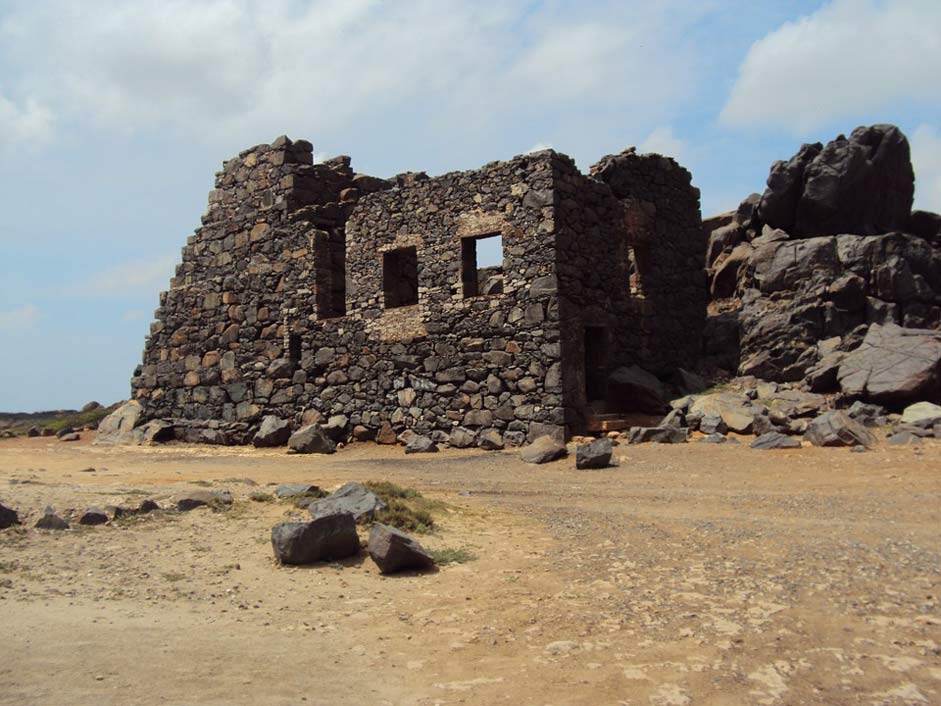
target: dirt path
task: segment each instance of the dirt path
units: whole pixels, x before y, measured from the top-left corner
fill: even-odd
[[[0,704],[502,704],[526,705],[939,704],[941,700],[941,442],[864,453],[819,449],[764,453],[725,445],[619,447],[620,468],[578,472],[571,461],[540,467],[526,466],[509,453],[450,452],[407,458],[398,450],[363,444],[329,457],[287,456],[278,451],[189,447],[110,449],[38,439],[0,443],[0,500],[20,510],[30,528],[47,503],[59,510],[172,495],[198,481],[233,490],[237,504],[228,512],[197,511],[57,534],[6,529],[0,535]],[[389,479],[449,503],[437,533],[420,539],[431,548],[469,548],[479,558],[432,574],[382,577],[369,559],[305,568],[278,568],[271,559],[269,528],[296,510],[284,503],[252,503],[247,496],[271,483],[306,480],[329,488],[350,480]]]

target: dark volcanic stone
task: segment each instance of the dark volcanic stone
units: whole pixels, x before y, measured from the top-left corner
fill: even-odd
[[[607,438],[600,438],[587,444],[581,444],[576,447],[576,468],[581,469],[596,469],[608,467],[611,463],[611,459],[613,451],[613,445],[611,440]]]
[[[148,498],[141,501],[137,509],[137,514],[148,514],[161,509],[158,503],[152,499]]]
[[[0,504],[0,529],[4,529],[14,525],[20,524],[17,511]]]
[[[311,515],[316,518],[339,513],[351,515],[355,520],[366,519],[372,520],[377,512],[386,508],[386,504],[375,494],[360,483],[349,482],[327,497],[313,502],[308,508]]]
[[[108,523],[109,518],[108,513],[103,509],[96,507],[90,507],[79,517],[79,525],[96,525]]]
[[[359,553],[360,545],[353,516],[345,513],[337,513],[318,517],[309,522],[290,522],[279,524],[272,529],[271,539],[274,552],[279,562],[283,564],[307,564],[319,561],[342,559]]]
[[[371,527],[367,548],[368,553],[383,574],[391,573],[407,569],[425,569],[434,565],[434,561],[431,555],[413,538],[395,528],[377,523]]]

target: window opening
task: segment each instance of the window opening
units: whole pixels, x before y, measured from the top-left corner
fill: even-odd
[[[384,307],[388,309],[418,304],[418,264],[416,247],[412,246],[385,252],[383,256],[383,275]]]
[[[462,285],[464,298],[503,293],[504,276],[502,235],[498,233],[472,237],[466,237],[461,240]]]
[[[300,361],[301,357],[301,339],[300,334],[289,334],[289,343],[288,347],[289,357],[292,361]]]
[[[319,231],[315,233],[313,243],[315,268],[317,317],[321,319],[335,318],[345,315],[346,272],[345,261],[345,233],[341,228],[330,231]]]

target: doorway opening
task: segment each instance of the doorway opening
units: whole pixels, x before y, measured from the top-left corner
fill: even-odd
[[[601,401],[606,399],[607,387],[607,371],[608,333],[605,327],[589,326],[584,328],[584,344],[585,396],[587,402]]]

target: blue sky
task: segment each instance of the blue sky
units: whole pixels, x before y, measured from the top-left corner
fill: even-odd
[[[165,288],[186,238],[200,222],[215,170],[241,149],[282,135],[310,139],[318,156],[349,154],[357,171],[386,176],[411,169],[436,173],[466,169],[546,145],[571,155],[585,170],[600,157],[631,145],[672,155],[690,170],[702,194],[704,216],[727,210],[764,184],[771,161],[791,156],[801,142],[830,139],[863,123],[895,122],[909,135],[917,174],[916,206],[941,212],[941,4],[935,0],[852,0],[776,2],[685,0],[599,2],[304,0],[107,1],[0,1],[0,411],[77,407],[93,398],[105,403],[125,398],[160,291]]]

